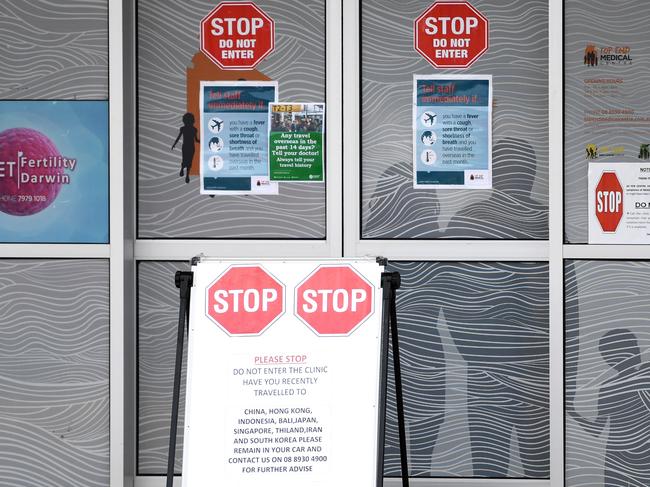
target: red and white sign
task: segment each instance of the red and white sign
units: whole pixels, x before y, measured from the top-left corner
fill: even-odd
[[[382,363],[387,351],[383,349],[381,266],[373,259],[312,261],[296,260],[265,260],[261,262],[231,262],[203,259],[192,268],[194,275],[190,307],[190,326],[187,357],[187,384],[183,454],[183,487],[204,487],[208,478],[220,479],[219,485],[246,487],[318,487],[339,485],[370,486],[381,485],[378,476],[383,467],[379,462],[383,440]],[[251,330],[249,318],[257,313],[264,315]],[[280,310],[281,290],[284,291],[285,313]],[[243,325],[250,334],[239,334]],[[304,315],[312,325],[306,327]]]
[[[205,17],[201,20],[201,40],[200,45],[201,51],[220,67],[225,70],[247,70],[255,68],[274,48],[274,21],[252,2],[222,2]]]
[[[595,206],[596,216],[603,231],[612,233],[616,231],[623,215],[623,189],[614,171],[603,173],[595,189],[595,198],[596,202]]]
[[[436,68],[467,68],[479,58],[489,47],[488,39],[489,31],[488,20],[477,10],[467,2],[455,2],[441,1],[433,4],[414,21],[414,48]]]
[[[588,243],[593,244],[650,244],[650,162],[636,163],[610,162],[590,162],[588,173]]]
[[[284,313],[284,285],[260,266],[232,266],[221,275],[207,288],[206,307],[206,315],[230,335],[256,335],[261,333]]]
[[[297,287],[295,299],[296,305],[295,314],[319,335],[348,335],[372,314],[373,308],[373,287],[350,265],[342,266],[320,266]]]

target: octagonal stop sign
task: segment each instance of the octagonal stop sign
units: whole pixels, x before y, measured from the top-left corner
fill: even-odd
[[[467,2],[458,2],[440,1],[433,4],[414,21],[414,48],[436,68],[467,68],[482,55],[488,48],[488,34],[489,30],[488,21],[480,12]]]
[[[252,2],[222,2],[205,17],[201,20],[201,38],[200,45],[201,51],[220,67],[226,70],[245,70],[252,69],[274,49],[274,21]]]
[[[605,171],[602,175],[595,189],[595,204],[596,216],[603,231],[607,233],[611,233],[615,232],[619,224],[623,214],[623,190],[615,172],[611,171]]]
[[[206,313],[209,318],[231,335],[256,335],[261,333],[284,313],[284,285],[260,266],[239,266],[235,265],[230,267],[207,288],[206,305]]]
[[[296,287],[295,306],[295,314],[319,335],[348,335],[369,317],[373,311],[374,295],[374,287],[350,265],[341,265],[337,266],[320,266]]]

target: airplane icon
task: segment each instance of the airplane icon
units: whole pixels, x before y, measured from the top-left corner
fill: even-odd
[[[423,115],[423,121],[424,125],[429,126],[435,125],[436,121],[437,115],[433,113],[429,112],[425,112]]]
[[[221,131],[224,121],[216,118],[212,118],[209,123],[210,129],[213,132],[217,133]]]

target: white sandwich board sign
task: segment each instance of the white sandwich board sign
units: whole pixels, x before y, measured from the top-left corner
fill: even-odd
[[[203,259],[193,267],[194,277],[191,302],[182,486],[226,485],[230,487],[288,487],[352,485],[377,487],[383,423],[383,351],[381,268],[374,260],[237,262]]]

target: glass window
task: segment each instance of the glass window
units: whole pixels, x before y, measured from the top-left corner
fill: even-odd
[[[5,485],[64,485],[74,487],[103,487],[109,484],[109,268],[107,260],[54,260],[0,259],[1,285],[0,315],[2,319],[0,346],[0,453],[0,477]]]
[[[490,40],[489,50],[462,74],[493,75],[493,190],[413,189],[412,130],[413,74],[459,74],[458,70],[435,69],[414,49],[413,22],[433,3],[429,0],[402,3],[396,10],[394,1],[360,1],[361,73],[361,239],[417,239],[440,238],[469,239],[547,239],[548,233],[548,4],[546,0],[507,3],[475,1],[471,3],[489,20]]]
[[[138,238],[177,239],[209,238],[216,239],[324,239],[326,235],[325,184],[281,182],[278,196],[211,196],[199,194],[198,167],[198,150],[191,168],[189,184],[178,175],[181,164],[181,151],[169,151],[180,128],[183,113],[198,111],[198,80],[278,80],[278,101],[297,102],[325,102],[325,0],[261,0],[254,3],[275,21],[275,50],[252,71],[223,71],[199,51],[199,28],[201,20],[216,6],[215,1],[201,0],[181,3],[157,0],[137,2],[137,82]],[[171,22],[160,22],[161,16],[175,20]]]
[[[389,269],[399,271],[402,277],[402,285],[397,294],[397,312],[410,470],[410,476],[435,477],[549,478],[549,360],[548,321],[549,317],[548,268],[547,263],[472,263],[392,262]],[[399,476],[400,466],[392,368],[389,372],[384,476]]]
[[[60,3],[42,1],[13,3],[4,1],[0,7],[0,14],[7,34],[3,39],[3,74],[0,80],[0,99],[39,100],[108,100],[108,0],[86,0],[72,2],[70,8],[62,8]]]
[[[650,465],[647,460],[650,454],[648,435],[650,431],[650,411],[649,405],[650,364],[646,361],[650,343],[650,263],[623,261],[580,261],[565,261],[565,285],[566,293],[565,316],[565,476],[567,487],[616,486],[646,486],[650,481]]]
[[[137,357],[138,406],[137,471],[139,475],[166,475],[169,443],[169,432],[171,415],[178,319],[179,291],[175,286],[174,277],[176,270],[189,270],[189,266],[181,262],[139,262],[138,267],[138,296]],[[183,445],[183,424],[185,404],[185,383],[187,343],[186,338],[183,360],[178,430],[175,471],[181,473]]]

